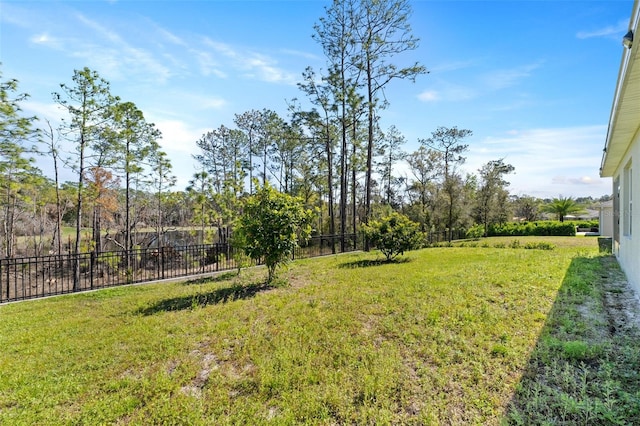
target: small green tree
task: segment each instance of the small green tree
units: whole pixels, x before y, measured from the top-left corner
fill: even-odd
[[[277,267],[289,261],[299,241],[308,238],[311,233],[312,211],[305,208],[301,199],[278,192],[266,182],[264,186],[260,186],[255,180],[256,190],[255,194],[247,198],[243,207],[243,211],[234,230],[233,239],[234,246],[243,250],[246,255],[255,260],[263,260],[268,269],[267,283],[272,282]]]
[[[374,247],[378,248],[386,257],[388,261],[407,251],[419,248],[421,245],[421,234],[419,230],[419,224],[412,221],[407,217],[401,214],[395,212],[379,220],[372,221],[367,225],[363,225],[363,230],[366,237]]]

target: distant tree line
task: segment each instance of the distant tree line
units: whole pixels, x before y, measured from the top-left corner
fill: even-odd
[[[195,142],[200,152],[193,157],[199,168],[184,190],[176,190],[171,161],[160,145],[162,134],[134,104],[111,93],[109,82],[89,68],[74,71],[70,84],[62,83],[52,97],[65,113],[58,127],[23,114],[20,105],[29,95],[19,93],[16,79],[0,80],[0,246],[2,257],[14,257],[18,246],[32,255],[103,250],[107,243],[128,250],[141,244],[136,229],[151,229],[158,245],[169,230],[184,226],[198,232],[202,243],[228,238],[243,209],[243,201],[256,190],[254,182],[300,198],[314,213],[313,232],[317,234],[359,234],[362,225],[395,212],[403,213],[423,231],[450,231],[507,222],[516,217],[534,221],[545,209],[543,199],[509,195],[507,177],[515,168],[501,159],[491,160],[474,173],[463,173],[471,130],[440,126],[418,141],[418,149],[410,153],[403,150],[407,140],[395,126],[382,130],[379,120],[388,104],[385,93],[397,79],[414,80],[428,71],[419,63],[400,68],[402,53],[417,48],[419,40],[412,35],[409,23],[411,8],[407,0],[334,0],[315,26],[313,38],[321,45],[326,59],[326,70],[304,69],[299,87],[304,97],[287,101],[287,118],[270,109],[250,110],[236,114],[232,123],[216,125]],[[38,154],[50,159],[55,176],[45,176],[33,163]],[[59,182],[59,170],[72,169],[78,177],[75,182]],[[62,232],[68,226],[75,228],[71,235]]]

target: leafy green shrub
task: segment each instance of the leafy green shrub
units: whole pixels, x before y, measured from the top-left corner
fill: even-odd
[[[466,233],[466,238],[469,239],[475,239],[480,238],[484,236],[484,226],[482,225],[473,225]]]
[[[373,246],[380,250],[385,256],[387,260],[390,260],[406,251],[416,249],[421,247],[423,239],[417,223],[413,222],[407,217],[401,214],[395,212],[377,221],[372,221],[363,227],[365,235]]]
[[[515,249],[522,247],[519,241],[520,240],[513,240],[509,245],[510,248]]]
[[[495,224],[490,226],[488,232],[488,236],[576,236],[576,229],[574,224],[569,222],[549,221],[539,221],[537,222],[524,222],[522,223],[510,222],[502,224]]]
[[[578,221],[574,221],[570,222],[576,227],[582,230],[592,231],[596,231],[599,227],[599,220],[582,220]]]
[[[275,275],[276,267],[289,261],[294,250],[298,245],[298,241],[306,239],[311,233],[312,211],[304,208],[303,200],[278,192],[267,183],[263,186],[256,185],[256,193],[245,200],[243,212],[233,235],[233,245],[242,249],[246,255],[255,260],[263,260],[268,270],[268,282],[271,283]]]

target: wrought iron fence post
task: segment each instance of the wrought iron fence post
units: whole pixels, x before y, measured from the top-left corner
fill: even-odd
[[[94,268],[96,264],[95,261],[95,252],[91,250],[90,255],[89,261],[90,275],[90,288],[94,290]]]
[[[74,253],[74,262],[73,289],[74,292],[78,290],[79,287],[80,271],[79,253]]]
[[[162,279],[165,279],[165,253],[164,246],[161,246],[159,252],[160,250],[159,257],[161,265],[161,275]]]

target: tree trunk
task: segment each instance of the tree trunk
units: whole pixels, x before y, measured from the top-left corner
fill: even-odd
[[[374,118],[373,91],[372,84],[373,86],[371,65],[370,61],[367,61],[367,73],[368,117],[368,130],[367,153],[366,170],[365,187],[365,208],[364,221],[368,224],[371,212],[371,194],[372,172],[373,143],[374,135]],[[365,238],[364,250],[369,251],[369,241]]]
[[[80,279],[80,263],[79,259],[80,249],[81,234],[82,202],[82,196],[84,181],[84,154],[85,144],[84,133],[81,137],[79,153],[80,154],[79,163],[79,174],[77,192],[77,201],[76,222],[74,252],[75,256],[74,269],[74,279],[73,290],[76,291],[79,289]],[[85,128],[85,124],[83,120],[83,129]]]
[[[357,141],[357,121],[354,116],[353,124],[352,147],[351,176],[351,188],[352,210],[352,231],[357,242],[357,206],[356,187],[357,171],[355,165],[355,160],[357,152],[356,139]],[[356,248],[354,243],[354,249]]]
[[[325,145],[328,167],[328,204],[329,226],[329,235],[335,235],[335,223],[334,202],[333,179],[333,158],[331,146],[331,139],[329,126],[329,122],[328,117],[326,121],[327,132],[326,136]],[[332,244],[332,253],[336,254],[335,253],[335,246],[336,245]]]

